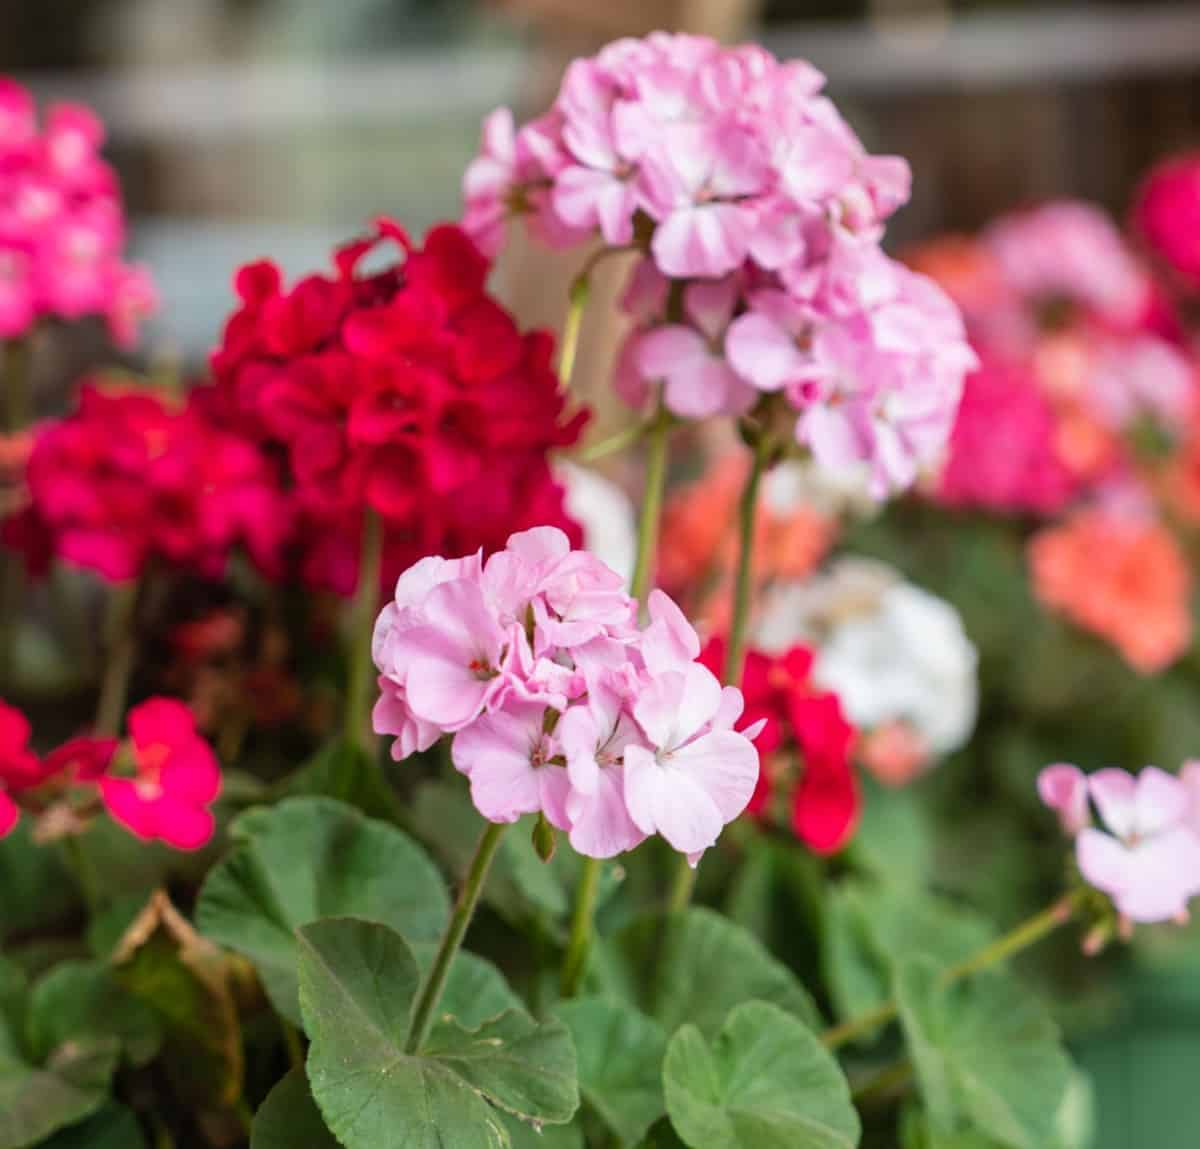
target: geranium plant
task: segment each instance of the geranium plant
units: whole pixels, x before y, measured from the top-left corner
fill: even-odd
[[[1134,482],[1148,428],[1174,432],[1192,409],[1190,366],[1140,262],[1091,210],[1068,204],[1001,223],[983,241],[895,261],[881,248],[887,218],[908,198],[908,165],[867,152],[806,63],[661,32],[571,64],[549,112],[518,128],[507,110],[492,113],[464,181],[465,217],[416,240],[389,219],[335,251],[332,269],[287,285],[270,261],[236,271],[236,302],[204,380],[181,395],[122,377],[84,380],[70,411],[34,426],[13,422],[1,541],[43,615],[62,567],[83,569],[108,605],[105,641],[47,687],[21,643],[7,646],[0,735],[0,1149],[108,1146],[394,1149],[761,1149],[1085,1149],[1088,1097],[1045,999],[1008,964],[1053,933],[1074,933],[1073,962],[1150,931],[1177,931],[1200,888],[1199,768],[1083,771],[1052,747],[1022,782],[1025,812],[1055,859],[1039,908],[992,922],[928,862],[912,788],[970,774],[969,744],[993,667],[969,612],[915,584],[900,543],[910,517],[1023,514],[1032,519],[1014,552],[1048,618],[1103,637],[1145,675],[1181,658],[1190,641],[1187,559]],[[43,204],[87,215],[118,202],[90,113],[53,113],[38,137],[28,96],[0,86],[0,258],[61,289]],[[614,254],[634,255],[614,389],[632,408],[630,428],[586,451],[590,462],[627,452],[641,475],[634,528],[621,493],[567,459],[588,419],[568,388],[594,267]],[[486,284],[507,229],[523,225],[552,246],[580,250],[561,341],[522,329]],[[10,349],[44,316],[106,310],[31,288],[18,298],[14,271],[0,316]],[[700,426],[730,444],[730,456],[668,491],[687,430]],[[66,650],[96,628],[87,602],[46,629]],[[113,254],[102,270],[121,319],[136,277]]]

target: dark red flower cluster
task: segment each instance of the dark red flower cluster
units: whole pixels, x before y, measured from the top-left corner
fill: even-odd
[[[142,840],[160,840],[178,849],[196,849],[210,840],[216,826],[210,807],[221,789],[221,772],[213,751],[196,730],[194,717],[186,705],[171,698],[154,697],[133,708],[128,715],[130,739],[123,750],[117,738],[82,736],[71,739],[41,759],[29,746],[30,725],[19,711],[0,700],[0,839],[11,831],[26,808],[63,833],[79,832],[102,804],[112,818]]]
[[[151,558],[209,576],[219,575],[233,546],[244,545],[263,568],[279,569],[289,527],[287,510],[271,464],[254,443],[215,425],[204,416],[199,394],[185,405],[175,405],[153,390],[83,386],[77,408],[63,419],[44,425],[37,434],[27,467],[28,506],[4,526],[4,541],[23,552],[32,571],[42,571],[53,556],[94,571],[110,581],[137,577]]]
[[[764,723],[755,741],[760,757],[760,777],[747,811],[757,818],[771,819],[782,803],[789,808],[788,818],[794,834],[815,852],[830,855],[845,846],[855,831],[861,808],[861,794],[850,756],[857,732],[846,719],[837,695],[815,687],[810,678],[813,653],[800,645],[777,657],[752,649],[746,655],[741,688],[745,697],[744,725]],[[701,661],[717,674],[724,662],[725,640],[714,637],[701,653]]]
[[[552,339],[546,332],[520,333],[512,317],[485,292],[489,263],[457,226],[436,227],[420,248],[392,221],[379,221],[375,233],[336,252],[334,275],[311,275],[285,290],[278,267],[266,261],[242,267],[235,280],[241,306],[230,319],[212,364],[222,416],[281,454],[305,542],[304,573],[308,581],[346,593],[354,587],[364,507],[378,513],[385,527],[385,580],[422,556],[496,549],[515,531],[535,525],[563,526],[578,544],[578,529],[566,518],[561,490],[551,476],[546,452],[576,442],[586,415],[564,419],[564,402],[552,364]],[[404,259],[374,270],[382,244],[398,247]]]

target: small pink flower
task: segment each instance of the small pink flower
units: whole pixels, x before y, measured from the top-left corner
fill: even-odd
[[[1076,839],[1077,858],[1082,874],[1091,885],[1109,895],[1120,914],[1134,922],[1148,923],[1178,919],[1186,915],[1189,900],[1200,891],[1200,839],[1187,822],[1191,812],[1191,796],[1185,783],[1155,767],[1145,767],[1136,777],[1119,769],[1104,769],[1088,778],[1089,791],[1106,830],[1084,827]]]
[[[567,780],[565,767],[552,762],[558,751],[556,740],[545,731],[546,707],[535,704],[512,702],[501,709],[485,715],[458,733],[451,744],[454,767],[469,778],[473,803],[483,816],[493,822],[510,823],[527,813],[543,812],[552,825],[567,830],[570,824],[565,811]]]
[[[639,338],[635,355],[637,368],[643,379],[664,381],[663,400],[669,411],[686,418],[703,418],[719,414],[738,414],[748,409],[755,399],[755,390],[741,379],[725,359],[722,342],[739,293],[735,280],[727,279],[714,283],[697,283],[687,286],[684,295],[684,312],[690,324],[674,324],[653,329]]]
[[[1089,789],[1086,775],[1076,766],[1061,763],[1046,767],[1039,775],[1037,784],[1039,795],[1044,804],[1056,813],[1064,832],[1072,838],[1091,823],[1089,804]]]
[[[516,152],[515,131],[512,113],[508,108],[498,108],[488,115],[483,125],[481,153],[468,165],[463,181],[464,211],[463,228],[475,241],[484,254],[494,258],[503,244],[504,229],[509,211],[509,199],[516,181]]]
[[[812,338],[821,320],[812,307],[780,290],[762,290],[750,296],[750,309],[731,324],[725,342],[730,363],[738,373],[760,391],[775,392],[788,386],[803,388],[816,374],[812,353]]]
[[[743,198],[764,192],[767,186],[767,166],[757,139],[731,125],[682,123],[667,125],[653,152],[644,157],[646,197],[649,212],[660,221],[651,244],[655,260],[665,275],[681,278],[722,276],[737,269],[747,256],[754,222],[753,213],[740,202]]]
[[[0,700],[0,839],[13,829],[20,817],[20,811],[10,794],[38,785],[43,779],[42,764],[28,746],[31,730],[28,721],[22,713]]]
[[[212,836],[216,824],[209,808],[221,789],[221,771],[211,747],[197,732],[193,712],[181,702],[167,698],[153,698],[131,709],[128,718],[136,773],[133,778],[109,774],[100,780],[101,795],[111,816],[138,837],[147,840],[160,840],[178,849],[189,850],[204,846]]]
[[[749,739],[731,729],[740,713],[740,692],[736,692],[737,706],[727,700],[717,679],[703,667],[695,664],[685,672],[670,671],[653,680],[634,705],[634,714],[650,746],[631,744],[625,751],[625,797],[631,819],[645,834],[659,833],[676,849],[694,858],[714,844],[723,826],[738,816],[750,801],[758,778],[758,755]]]

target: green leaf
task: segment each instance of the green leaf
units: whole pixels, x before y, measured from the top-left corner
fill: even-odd
[[[560,1003],[555,1011],[571,1032],[576,1051],[580,1091],[584,1100],[624,1143],[635,1144],[666,1111],[661,1082],[661,1069],[667,1041],[665,1030],[656,1022],[625,1003],[605,998],[584,998]]]
[[[100,1041],[115,1038],[133,1065],[144,1065],[154,1058],[161,1044],[162,1032],[155,1014],[143,1003],[124,990],[107,966],[97,961],[67,961],[58,965],[36,983],[30,995],[26,1023],[26,1043],[32,1062],[41,1064],[58,1047],[69,1041]]]
[[[926,884],[933,865],[933,836],[926,802],[921,802],[920,782],[900,789],[886,788],[864,772],[861,820],[847,852],[853,864],[881,882],[915,888]]]
[[[128,1108],[115,1102],[110,1102],[86,1120],[62,1130],[43,1143],[39,1149],[145,1149],[145,1142],[142,1130],[134,1114]]]
[[[892,985],[897,964],[914,957],[926,957],[945,968],[980,950],[991,939],[992,931],[983,918],[937,895],[850,879],[837,885],[829,899],[825,938],[825,970],[838,1017],[850,1019],[881,1005],[892,996]]]
[[[197,902],[197,924],[203,934],[252,960],[276,1011],[295,1024],[301,1023],[297,997],[295,928],[327,916],[353,916],[390,925],[414,943],[438,941],[449,915],[449,900],[440,873],[422,849],[401,831],[385,823],[368,819],[347,805],[326,798],[291,798],[272,808],[251,809],[233,822],[232,833],[241,844],[208,875]]]
[[[356,744],[340,739],[327,744],[285,781],[280,788],[280,797],[316,796],[336,799],[356,808],[368,816],[394,822],[399,814],[399,804],[378,763],[367,750]]]
[[[73,881],[63,862],[59,851],[35,843],[32,838],[32,819],[22,819],[8,836],[0,840],[0,889],[4,892],[0,902],[0,941],[16,933],[29,933],[69,915],[77,900]]]
[[[292,1070],[277,1083],[258,1110],[253,1122],[249,1149],[340,1149],[339,1143],[328,1130],[314,1101],[303,1069],[297,1068]]]
[[[15,963],[0,955],[0,1056],[7,1054],[19,1056],[23,1047],[24,1021],[28,986],[25,974]]]
[[[636,920],[599,948],[595,980],[606,990],[630,1000],[659,1021],[668,1033],[688,1021],[708,1037],[717,1033],[730,1009],[752,999],[776,1004],[811,1027],[820,1027],[820,1018],[812,999],[790,970],[774,959],[751,934],[708,909],[694,907],[682,913],[646,915]]]
[[[896,985],[901,1020],[932,1129],[940,1135],[974,1130],[1011,1149],[1046,1149],[1057,1141],[1059,1115],[1072,1084],[1072,1066],[1062,1047],[1056,1025],[1027,990],[1005,973],[991,973],[946,986],[935,961],[914,958],[899,968]]]
[[[540,1025],[522,1011],[510,1010],[468,1031],[443,1012],[419,1054],[405,1052],[411,1010],[421,980],[417,962],[403,938],[382,924],[344,918],[323,920],[298,929],[301,1009],[311,1043],[307,1070],[314,1097],[330,1130],[347,1149],[492,1149],[512,1144],[498,1109],[532,1123],[566,1123],[579,1105],[574,1051],[568,1029],[557,1019]]]
[[[680,1027],[668,1046],[663,1072],[667,1108],[673,1124],[685,1144],[695,1149],[851,1149],[859,1143],[860,1127],[847,1082],[836,1061],[810,1029],[783,1010],[764,1002],[748,1002],[734,1009],[711,1044],[694,1024]]]
[[[60,1129],[77,1123],[98,1110],[107,1100],[109,1083],[119,1059],[119,1044],[114,1038],[87,1041],[69,1040],[56,1049],[42,1066],[36,1066],[15,1056],[0,1053],[0,1149],[22,1149],[36,1144]]]
[[[510,1009],[524,1009],[524,1003],[508,984],[503,975],[492,963],[472,953],[460,951],[451,968],[439,1007],[441,1012],[453,1016],[463,1027],[472,1028]],[[431,967],[438,947],[431,944],[410,947],[423,976]]]

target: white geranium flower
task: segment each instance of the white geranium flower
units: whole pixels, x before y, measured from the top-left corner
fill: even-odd
[[[978,706],[977,651],[966,635],[958,612],[946,602],[912,584],[884,564],[860,559],[844,559],[833,565],[828,573],[806,582],[778,587],[769,595],[757,628],[757,641],[767,651],[782,651],[799,642],[815,647],[814,682],[837,693],[848,716],[860,729],[871,731],[899,723],[909,726],[936,757],[960,748],[973,731]]]

